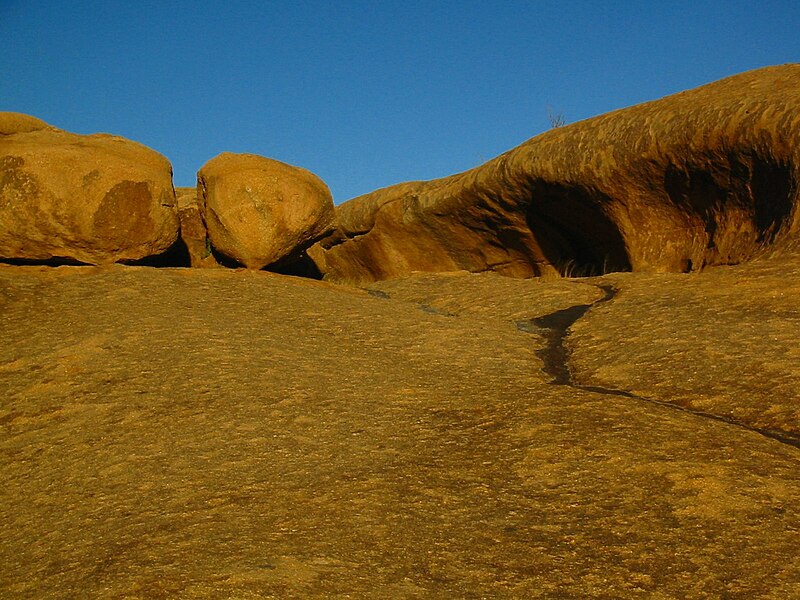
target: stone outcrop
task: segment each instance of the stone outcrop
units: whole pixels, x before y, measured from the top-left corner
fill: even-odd
[[[198,199],[196,188],[176,188],[176,196],[180,226],[180,236],[188,252],[191,266],[203,268],[219,266],[211,251],[210,240],[208,239],[204,206]]]
[[[8,112],[0,112],[0,135],[10,135],[18,133],[28,133],[41,130],[58,131],[58,129],[51,126],[42,120],[32,116],[20,113]]]
[[[204,206],[209,238],[214,248],[222,254],[249,268],[258,269],[299,259],[306,248],[333,230],[334,212],[332,198],[329,190],[322,180],[307,170],[253,154],[235,154],[226,152],[208,161],[198,172],[198,195]]]
[[[747,72],[699,88],[548,131],[470,171],[434,181],[403,183],[356,198],[337,208],[338,231],[309,252],[328,279],[355,282],[399,277],[415,271],[492,270],[511,276],[525,277],[556,273],[578,275],[620,270],[690,271],[713,265],[738,263],[766,251],[797,247],[800,152],[800,65],[791,64]]]
[[[107,134],[79,135],[56,129],[36,118],[15,113],[0,113],[0,259],[31,261],[64,259],[94,264],[136,260],[165,252],[175,241],[179,233],[170,163],[158,153],[138,143]]]

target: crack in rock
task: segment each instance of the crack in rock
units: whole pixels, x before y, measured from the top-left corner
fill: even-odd
[[[371,296],[381,299],[389,299],[391,298],[389,294],[381,290],[365,288],[365,291]]]
[[[415,303],[421,311],[430,314],[447,317],[456,317],[457,315],[448,311],[435,307],[425,303]]]
[[[456,317],[457,314],[441,309],[424,302],[404,301],[415,306],[423,312],[439,316],[450,317]],[[375,298],[384,299],[392,299],[391,295],[381,290],[368,288],[364,288],[367,293]]]
[[[571,353],[565,343],[571,327],[591,309],[600,304],[606,303],[614,299],[619,290],[612,285],[590,284],[603,292],[603,297],[589,304],[579,304],[528,320],[516,321],[515,325],[518,330],[527,333],[535,333],[544,337],[546,344],[544,348],[536,351],[536,355],[543,361],[543,370],[551,376],[550,384],[566,386],[583,391],[623,397],[653,404],[720,422],[764,436],[784,444],[800,448],[800,436],[787,431],[756,428],[720,415],[695,410],[669,402],[641,396],[625,390],[583,384],[576,380],[570,367]]]
[[[613,299],[617,292],[615,287],[608,285],[596,286],[604,293],[603,297],[589,304],[580,304],[523,322],[517,321],[515,324],[518,330],[531,332],[531,330],[538,332],[544,336],[546,341],[546,346],[535,353],[544,362],[544,371],[553,377],[551,383],[558,385],[564,385],[575,386],[569,365],[570,353],[564,342],[569,330],[575,322],[584,316],[590,309],[599,304],[607,302]]]

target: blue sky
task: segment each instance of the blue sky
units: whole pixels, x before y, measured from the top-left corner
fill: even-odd
[[[548,108],[570,122],[700,85],[742,71],[768,65],[800,61],[800,3],[784,1],[554,2],[414,2],[351,2],[161,1],[0,0],[0,109],[33,114],[58,127],[81,133],[108,132],[128,137],[156,149],[172,161],[177,186],[194,185],[196,170],[220,151],[252,152],[308,168],[327,182],[337,202],[401,181],[440,177],[471,168],[549,128]]]

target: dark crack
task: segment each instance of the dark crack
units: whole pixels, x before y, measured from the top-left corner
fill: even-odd
[[[367,293],[372,296],[381,299],[390,299],[390,295],[387,293],[383,291],[375,289],[366,289]]]
[[[603,297],[589,304],[580,304],[529,320],[515,322],[516,328],[524,333],[536,333],[544,337],[546,344],[544,348],[536,351],[536,355],[543,361],[543,370],[552,377],[550,384],[566,386],[583,391],[628,398],[676,410],[702,418],[713,420],[761,435],[787,445],[800,448],[800,436],[791,432],[752,427],[736,420],[716,414],[697,411],[674,403],[641,396],[625,390],[583,384],[576,380],[570,368],[571,353],[566,344],[566,339],[572,326],[590,310],[596,306],[613,300],[619,290],[611,285],[599,285],[592,284],[604,293]]]
[[[418,302],[408,301],[408,303],[414,305],[423,312],[439,316],[450,317],[456,317],[456,314],[430,305],[424,302]],[[381,290],[366,288],[364,288],[369,295],[381,299],[391,299],[391,295]]]
[[[547,343],[545,347],[536,352],[537,356],[544,362],[544,371],[553,377],[551,383],[558,385],[568,385],[576,387],[569,367],[570,353],[565,344],[566,337],[573,324],[595,306],[612,300],[617,293],[617,289],[609,285],[595,286],[605,293],[603,297],[590,304],[580,304],[523,322],[515,322],[518,329],[525,331],[521,324],[527,324],[529,331],[532,325],[544,336]]]
[[[447,317],[454,317],[458,315],[447,311],[424,303],[415,303],[421,311],[430,314]]]

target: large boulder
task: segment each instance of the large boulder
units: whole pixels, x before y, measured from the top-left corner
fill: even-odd
[[[492,270],[511,276],[526,277],[548,274],[587,275],[611,270],[686,271],[743,261],[765,252],[798,247],[800,171],[800,65],[791,64],[747,72],[693,90],[548,131],[470,171],[434,181],[404,183],[355,198],[337,208],[338,231],[309,252],[327,279],[356,282],[401,277],[415,271]]]
[[[16,113],[0,113],[0,259],[45,260],[57,258],[97,264],[139,259],[165,252],[179,235],[170,163],[158,153],[138,143],[107,134],[79,135],[57,129],[36,118]]]
[[[208,161],[198,172],[198,196],[202,198],[210,241],[216,250],[249,268],[260,269],[267,266],[300,258],[306,248],[334,229],[334,209],[330,191],[322,180],[307,170],[253,154],[235,154],[226,152]]]

